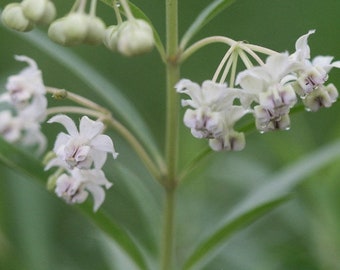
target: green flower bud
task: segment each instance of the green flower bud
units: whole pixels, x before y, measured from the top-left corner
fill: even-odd
[[[47,0],[24,0],[21,4],[23,12],[26,18],[35,23],[47,23],[51,22],[54,18],[56,14],[56,11],[54,5],[51,1]]]
[[[119,35],[119,31],[121,27],[122,26],[114,25],[110,25],[105,31],[103,42],[106,47],[112,51],[117,51],[117,46]]]
[[[88,28],[86,37],[84,41],[84,43],[91,45],[98,45],[102,43],[105,33],[105,28],[106,28],[105,24],[100,18],[96,17],[88,16],[88,20],[87,25],[88,23]]]
[[[122,54],[128,56],[132,56],[142,54],[148,52],[153,48],[154,44],[154,40],[153,31],[150,25],[146,21],[139,19],[132,21],[127,21],[125,25],[123,25],[119,31],[119,36],[117,46],[118,51]]]
[[[26,32],[32,30],[34,25],[31,21],[26,18],[23,12],[21,5],[18,3],[11,3],[5,7],[1,15],[1,19],[4,25],[11,29],[16,30],[22,32]]]
[[[85,39],[87,35],[88,26],[87,25],[87,19],[85,14],[72,13],[64,17],[59,19],[53,22],[50,26],[48,30],[48,35],[53,41],[62,45],[67,46],[76,45],[82,43]]]
[[[54,3],[50,1],[48,1],[46,6],[45,9],[44,15],[41,17],[39,21],[36,22],[39,24],[43,24],[47,25],[49,24],[55,19],[56,15],[56,9]]]

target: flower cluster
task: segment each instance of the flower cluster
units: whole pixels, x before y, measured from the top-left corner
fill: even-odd
[[[56,188],[55,191],[58,196],[63,198],[67,203],[81,203],[87,199],[89,191],[92,195],[94,200],[94,211],[97,211],[99,207],[103,202],[105,197],[103,186],[107,189],[112,185],[106,178],[102,169],[107,157],[107,153],[111,153],[115,159],[118,155],[115,151],[111,138],[102,134],[105,125],[99,121],[94,121],[85,116],[80,119],[79,132],[72,119],[65,115],[57,115],[48,120],[48,123],[59,123],[63,125],[69,134],[61,132],[57,137],[54,148],[55,157],[50,160],[45,168],[46,170],[56,166],[62,168],[62,173],[58,172],[54,180]]]
[[[54,5],[52,1],[48,0],[24,0],[20,3],[11,3],[7,5],[3,11],[1,18],[3,23],[8,27],[15,30],[24,32],[32,30],[35,24],[48,24],[53,21],[56,15],[56,10]]]
[[[38,153],[42,153],[46,146],[46,139],[40,130],[40,125],[44,120],[46,116],[47,102],[45,95],[46,90],[43,81],[41,72],[38,68],[36,62],[31,58],[24,56],[15,56],[16,60],[25,62],[29,65],[18,74],[13,75],[8,78],[6,85],[7,92],[3,93],[0,97],[0,101],[9,104],[9,108],[0,112],[0,134],[10,143],[19,142],[27,146],[39,145]]]
[[[290,110],[298,101],[299,96],[307,111],[316,111],[323,107],[329,107],[336,101],[338,94],[336,87],[332,84],[325,85],[329,72],[333,67],[340,68],[340,61],[332,62],[333,57],[327,56],[318,56],[310,61],[310,49],[308,43],[308,37],[315,32],[312,30],[298,39],[295,46],[296,50],[293,54],[283,53],[272,53],[262,65],[253,67],[246,61],[248,68],[237,75],[236,82],[239,88],[228,88],[226,84],[216,83],[212,81],[204,81],[202,87],[186,79],[182,79],[176,86],[178,92],[188,94],[192,100],[183,100],[181,105],[195,108],[186,110],[184,117],[184,124],[191,129],[192,134],[198,138],[208,138],[210,146],[214,151],[227,150],[242,150],[245,144],[244,133],[235,132],[233,127],[236,121],[248,113],[252,113],[255,119],[256,127],[261,133],[278,129],[285,130],[290,128],[290,121],[289,114]]]
[[[85,116],[81,117],[79,131],[72,119],[65,115],[56,115],[49,119],[47,123],[61,123],[66,129],[68,134],[62,132],[58,136],[54,146],[54,153],[52,158],[49,156],[45,169],[49,169],[52,167],[60,167],[51,177],[48,184],[51,189],[55,189],[55,193],[60,197],[64,198],[68,203],[82,203],[87,197],[90,192],[94,199],[94,212],[98,209],[103,202],[105,197],[105,193],[104,188],[108,189],[112,185],[106,178],[102,169],[107,157],[107,153],[111,153],[115,159],[119,155],[115,152],[112,140],[106,135],[102,134],[105,125],[99,121],[94,121]],[[41,71],[34,60],[26,56],[16,56],[15,58],[19,61],[27,62],[28,66],[19,73],[8,78],[6,85],[7,92],[0,95],[0,100],[6,109],[0,112],[0,135],[6,140],[11,143],[19,142],[26,146],[38,146],[38,150],[41,155],[46,147],[46,139],[40,130],[40,126],[50,112],[47,108],[47,103],[46,92],[51,91],[50,88],[44,85]]]
[[[67,46],[83,44],[93,45],[97,45],[101,44],[104,36],[105,28],[105,23],[98,17],[93,14],[86,14],[83,10],[81,4],[76,11],[69,14],[63,17],[58,19],[51,24],[48,30],[48,36],[55,42],[62,45]]]

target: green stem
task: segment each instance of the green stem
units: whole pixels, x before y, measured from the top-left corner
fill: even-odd
[[[174,233],[174,229],[175,195],[175,189],[169,190],[170,189],[166,190],[166,196],[164,210],[164,219],[163,230],[162,255],[161,270],[168,270],[172,269],[173,259],[173,250],[174,236],[173,238]]]
[[[166,194],[164,214],[161,262],[161,270],[168,270],[172,269],[173,258],[174,226],[174,200],[177,181],[178,140],[179,98],[174,88],[179,79],[180,66],[178,59],[179,55],[178,44],[178,0],[166,0],[166,46],[167,50],[166,73],[167,102],[166,111],[166,140],[165,153],[167,165],[167,176],[164,180],[163,184]]]

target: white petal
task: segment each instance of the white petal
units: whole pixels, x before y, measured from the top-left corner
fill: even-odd
[[[112,153],[114,158],[116,158],[118,155],[115,150],[114,147],[112,140],[109,136],[101,134],[101,135],[96,136],[91,142],[91,147],[92,145],[94,149],[101,151]]]
[[[57,115],[48,120],[47,123],[59,123],[63,125],[71,136],[74,137],[79,135],[77,128],[75,124],[71,118],[65,115],[59,114],[61,115]]]
[[[31,68],[38,69],[38,67],[35,61],[32,59],[26,56],[22,55],[15,55],[15,59],[18,61],[27,62]]]
[[[93,160],[94,163],[94,167],[97,169],[101,169],[105,163],[106,162],[107,156],[106,152],[100,151],[93,149],[91,152],[91,156]]]
[[[294,55],[296,56],[297,60],[302,60],[311,58],[310,57],[310,49],[308,45],[308,38],[311,34],[315,33],[315,30],[311,30],[306,34],[304,35],[299,38],[298,39],[295,44],[296,52]]]
[[[83,116],[81,119],[79,129],[79,133],[81,136],[90,140],[102,132],[104,128],[104,124],[103,123],[98,121],[94,121],[90,119],[86,116]]]
[[[96,212],[102,204],[104,201],[105,197],[105,193],[103,188],[97,185],[93,184],[87,184],[85,188],[90,192],[93,197],[94,203],[93,211]]]
[[[53,167],[60,167],[67,168],[67,167],[66,163],[62,160],[59,158],[57,157],[53,159],[48,162],[44,169],[45,171],[48,170]]]
[[[55,142],[53,150],[55,153],[59,152],[60,147],[65,146],[71,138],[71,136],[63,132],[62,132],[57,135],[57,137],[56,142]]]

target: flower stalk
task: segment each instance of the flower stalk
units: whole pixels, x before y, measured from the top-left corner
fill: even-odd
[[[166,110],[166,144],[165,153],[167,165],[167,176],[164,181],[163,184],[166,196],[164,209],[163,234],[162,239],[161,270],[168,270],[172,269],[173,261],[174,225],[175,199],[174,201],[177,181],[178,139],[179,104],[178,96],[175,91],[175,85],[178,81],[180,76],[180,72],[178,41],[178,0],[166,0],[166,47],[167,51],[166,72],[167,105]]]

